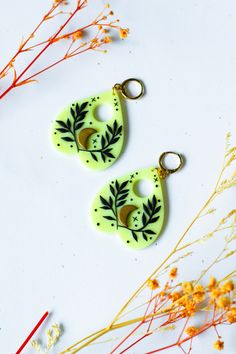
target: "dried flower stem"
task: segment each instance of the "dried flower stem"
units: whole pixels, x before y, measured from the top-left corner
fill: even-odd
[[[61,5],[68,5],[64,0],[54,0],[54,1],[50,9],[35,28],[25,41],[21,43],[16,53],[0,72],[0,79],[2,79],[11,72],[13,73],[13,78],[11,84],[2,92],[0,92],[0,100],[4,98],[8,93],[17,87],[34,82],[36,77],[64,61],[73,57],[91,50],[97,50],[104,45],[112,42],[111,37],[107,33],[107,29],[114,29],[118,30],[122,39],[128,35],[128,29],[122,29],[118,24],[119,20],[107,21],[108,17],[113,15],[113,11],[108,11],[110,5],[106,5],[103,11],[90,23],[74,30],[69,32],[63,33],[66,28],[72,21],[79,11],[85,8],[88,4],[88,0],[80,0],[76,2],[76,5],[73,11],[69,12],[62,11],[56,12],[57,8]],[[41,57],[43,54],[47,53],[49,47],[50,47],[63,40],[69,40],[68,48],[63,55],[52,63],[44,67],[40,70],[27,77],[28,72]],[[44,23],[60,15],[66,15],[67,17],[57,30],[48,38],[35,44],[29,44]],[[15,67],[15,63],[22,53],[34,51],[40,47],[42,47],[27,66],[18,74]],[[97,30],[97,35],[91,35],[91,37],[86,43],[81,41],[84,31],[93,28]]]
[[[16,354],[20,354],[25,347],[29,342],[35,333],[48,316],[49,314],[47,311],[42,317],[34,328],[27,337],[26,339],[17,351]]]

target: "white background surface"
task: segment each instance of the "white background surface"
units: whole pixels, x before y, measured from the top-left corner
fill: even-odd
[[[231,0],[186,0],[114,1],[110,2],[114,11],[131,30],[130,39],[110,47],[109,54],[90,53],[62,65],[42,76],[38,84],[22,88],[12,93],[0,103],[0,192],[0,229],[1,235],[0,260],[0,354],[12,354],[22,342],[29,331],[45,310],[52,312],[51,322],[57,321],[64,324],[65,333],[55,352],[57,353],[83,336],[106,325],[123,303],[154,268],[174,244],[181,232],[192,219],[212,188],[222,160],[225,132],[235,132],[236,124],[236,69],[236,2]],[[164,233],[156,245],[140,252],[126,249],[119,240],[96,232],[92,226],[89,217],[89,209],[91,201],[104,182],[134,169],[155,165],[159,154],[170,149],[181,152],[185,155],[187,162],[182,172],[168,179],[168,192],[171,205],[168,223]],[[115,83],[132,76],[142,78],[146,85],[147,95],[139,102],[127,102],[129,126],[129,139],[123,155],[112,168],[103,172],[93,172],[82,167],[77,159],[64,156],[53,150],[49,136],[51,122],[60,110],[76,98],[85,97],[108,89]],[[0,44],[1,64],[5,63],[17,46],[23,34],[28,34],[49,4],[49,1],[12,0],[7,2],[0,0]],[[196,340],[194,353],[214,353],[211,344],[215,337],[206,335]],[[227,327],[225,336],[226,344],[225,354],[234,354],[236,344],[234,330]],[[235,190],[231,195],[224,206],[225,212],[235,207]],[[91,1],[91,7],[101,8],[105,1]],[[91,349],[88,353],[107,354],[100,347]],[[142,344],[134,353],[144,353],[146,344]],[[32,353],[29,347],[23,352]]]

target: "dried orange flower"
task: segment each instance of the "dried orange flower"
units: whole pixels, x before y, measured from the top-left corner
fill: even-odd
[[[185,296],[180,296],[182,297],[177,300],[178,305],[183,306],[185,306],[187,301],[189,300],[189,299],[188,295],[183,295]]]
[[[194,301],[190,300],[188,300],[187,302],[186,300],[185,308],[187,312],[188,316],[193,316],[195,314],[196,310],[196,305]]]
[[[196,303],[198,303],[204,301],[206,297],[205,294],[205,290],[203,286],[199,284],[197,284],[194,288],[193,298]]]
[[[215,299],[219,297],[222,293],[221,289],[218,287],[219,288],[214,288],[210,293],[210,295],[211,299]]]
[[[174,302],[178,300],[182,297],[182,294],[179,292],[175,292],[171,294],[170,297],[172,300]]]
[[[214,343],[213,347],[215,347],[213,348],[219,351],[223,350],[224,348],[224,343],[225,342],[218,340]]]
[[[123,39],[127,38],[129,33],[129,29],[128,28],[126,29],[120,28],[120,32],[119,32],[121,40],[122,39]]]
[[[112,40],[110,36],[105,36],[103,40],[103,42],[107,44],[108,43],[112,42]]]
[[[155,290],[155,289],[159,288],[159,282],[155,279],[149,279],[147,285],[151,290]]]
[[[193,286],[191,282],[184,282],[183,284],[182,282],[182,287],[184,294],[191,294],[193,291]]]
[[[234,285],[233,281],[228,281],[224,283],[222,287],[222,291],[226,293],[234,290]]]
[[[192,326],[188,327],[185,331],[190,337],[192,337],[197,334],[198,330],[196,327]]]
[[[210,290],[211,289],[212,289],[216,287],[217,285],[217,281],[215,277],[211,276],[209,282],[208,286]]]
[[[72,34],[72,40],[75,41],[82,38],[83,34],[83,32],[81,31],[76,31],[76,32]]]
[[[68,1],[66,0],[60,1],[62,0],[54,0],[53,2],[54,4],[61,3],[61,5],[68,5]]]
[[[98,47],[100,46],[98,38],[93,38],[91,41],[92,46],[93,48]]]
[[[169,275],[172,279],[176,278],[178,270],[177,267],[175,267],[171,269],[169,273]]]
[[[217,307],[222,308],[227,308],[230,304],[230,300],[229,298],[225,296],[221,296],[218,300],[217,303]]]
[[[231,308],[229,312],[227,314],[227,318],[228,322],[232,324],[232,323],[236,323],[236,307],[232,307],[234,308]]]

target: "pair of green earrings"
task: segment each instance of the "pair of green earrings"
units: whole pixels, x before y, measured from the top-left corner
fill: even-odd
[[[159,237],[164,222],[165,210],[162,181],[170,174],[178,171],[183,166],[183,159],[181,155],[174,152],[165,152],[160,156],[159,167],[142,169],[113,180],[102,188],[95,199],[92,206],[92,219],[97,228],[103,232],[119,234],[122,241],[131,248],[140,249],[147,247]],[[78,155],[83,163],[90,168],[102,170],[112,165],[118,158],[122,150],[124,139],[124,121],[122,110],[121,97],[136,100],[144,95],[144,87],[142,82],[136,79],[129,79],[120,84],[115,84],[111,90],[98,95],[74,102],[62,112],[54,122],[52,129],[52,139],[56,148],[61,152],[73,155]],[[140,195],[137,190],[137,186],[141,180],[149,180],[153,186],[153,192],[147,196]],[[100,119],[99,110],[104,104],[112,108],[112,115],[109,120],[105,122]],[[165,164],[165,157],[170,154],[177,156],[179,165],[173,169],[168,169]],[[133,96],[129,91],[129,85],[133,82],[137,83],[140,87],[138,94]]]

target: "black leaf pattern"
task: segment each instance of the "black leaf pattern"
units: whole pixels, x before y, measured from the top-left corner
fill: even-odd
[[[125,187],[127,187],[129,180],[124,181],[120,184],[117,179],[109,185],[110,194],[106,200],[103,196],[99,196],[102,204],[100,208],[104,210],[110,210],[111,215],[104,215],[104,219],[115,221],[117,226],[117,228],[121,227],[125,228],[130,231],[134,240],[138,243],[139,235],[143,238],[139,238],[147,242],[152,238],[151,236],[157,233],[153,230],[148,226],[158,221],[161,216],[157,214],[160,212],[162,206],[158,204],[156,196],[154,195],[146,200],[148,201],[142,205],[141,226],[138,228],[131,228],[128,226],[119,224],[119,220],[118,215],[120,208],[124,206],[127,202],[129,194],[129,189]]]

